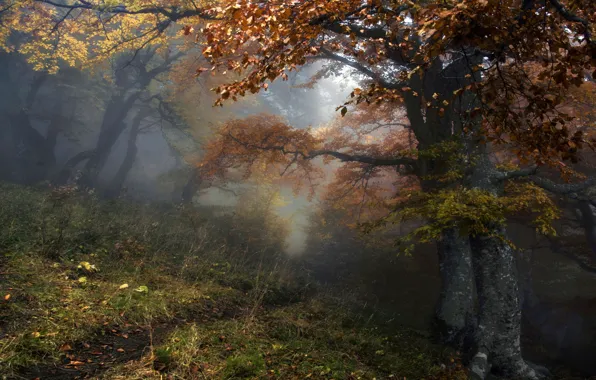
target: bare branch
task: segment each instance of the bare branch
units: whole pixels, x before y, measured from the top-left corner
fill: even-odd
[[[351,155],[329,150],[310,151],[307,158],[312,158],[325,155],[331,156],[336,158],[343,162],[358,162],[372,165],[373,166],[385,166],[414,165],[418,162],[414,159],[408,157],[388,158],[383,158],[358,155]]]
[[[235,191],[224,186],[220,185],[210,184],[209,187],[211,188],[215,188],[222,191],[230,193],[235,196],[238,196],[238,193]]]
[[[531,167],[513,171],[504,172],[500,172],[496,174],[497,180],[501,181],[511,179],[530,176],[531,175],[536,174],[536,173],[538,169],[538,165],[537,167],[536,165]]]
[[[571,196],[573,198],[577,198],[577,193],[587,189],[592,186],[596,185],[596,177],[589,177],[586,181],[578,183],[566,184],[557,184],[550,180],[542,177],[530,177],[530,180],[539,186],[554,194],[565,195]]]
[[[16,5],[16,3],[12,3],[14,4],[7,5],[6,7],[0,8],[0,16],[3,13],[8,11]]]
[[[74,9],[69,9],[65,14],[53,27],[50,33],[51,34],[55,33],[58,29],[61,24],[68,18]]]
[[[312,58],[316,59],[317,58],[328,59],[342,63],[355,69],[364,74],[375,81],[383,87],[387,89],[398,89],[402,87],[402,84],[398,83],[394,83],[384,80],[380,75],[376,73],[372,70],[358,62],[349,59],[341,56],[330,51],[324,48],[319,49],[324,55]]]
[[[385,158],[375,157],[360,155],[352,155],[330,150],[315,150],[307,152],[289,150],[283,145],[265,146],[248,143],[240,140],[228,132],[228,136],[237,143],[245,147],[267,151],[279,151],[285,154],[299,156],[306,160],[310,160],[320,156],[331,156],[338,159],[343,162],[358,162],[368,164],[374,166],[395,166],[406,165],[411,166],[416,165],[417,161],[414,159],[407,157]]]

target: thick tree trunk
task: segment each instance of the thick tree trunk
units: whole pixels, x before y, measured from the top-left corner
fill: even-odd
[[[534,369],[527,365],[521,354],[520,338],[521,330],[521,312],[519,298],[518,278],[513,250],[508,244],[498,237],[484,235],[471,238],[471,242],[475,275],[479,306],[478,324],[475,340],[475,355],[470,366],[471,374],[474,378],[484,379],[491,369],[496,374],[509,377],[534,379],[538,377]],[[495,228],[494,232],[505,235],[504,229]]]
[[[475,333],[473,357],[470,364],[470,374],[473,379],[484,379],[490,371],[506,378],[537,379],[544,377],[549,371],[544,368],[529,364],[522,358],[520,337],[522,316],[521,311],[517,266],[512,247],[508,244],[505,227],[488,223],[486,233],[470,237],[475,281],[478,300],[478,325]],[[479,144],[475,144],[475,165],[471,173],[466,179],[467,186],[487,191],[496,196],[502,196],[504,191],[503,183],[489,158],[487,149]]]
[[[468,236],[462,236],[457,229],[450,229],[443,232],[442,240],[437,243],[439,258],[439,266],[442,283],[441,293],[436,307],[435,318],[435,328],[438,338],[443,342],[460,349],[466,349],[470,343],[470,339],[473,335],[474,327],[473,311],[474,307],[474,294],[473,273],[471,251]]]

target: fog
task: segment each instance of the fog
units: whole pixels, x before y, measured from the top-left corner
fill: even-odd
[[[312,64],[293,74],[288,81],[277,81],[247,102],[223,107],[212,107],[213,100],[198,79],[195,85],[204,96],[198,100],[191,90],[189,97],[171,98],[171,79],[166,75],[177,60],[146,51],[129,66],[125,58],[95,72],[82,72],[68,67],[54,75],[34,72],[17,53],[0,53],[0,181],[37,186],[76,184],[106,199],[127,198],[137,201],[229,207],[237,206],[239,190],[256,185],[251,182],[211,186],[195,176],[195,167],[214,128],[227,120],[264,112],[282,116],[290,125],[300,128],[323,126],[338,116],[335,108],[346,100],[355,82],[348,72],[334,68],[333,75],[321,78],[310,88],[304,84],[323,67],[321,63]],[[326,228],[337,237],[332,243],[319,244],[311,239],[318,227],[309,224],[312,210],[316,208],[317,196],[311,202],[303,195],[295,195],[290,187],[282,187],[275,212],[288,221],[289,231],[285,249],[287,256],[296,257],[308,252],[319,265],[319,278],[329,283],[350,278],[354,286],[388,308],[400,322],[422,328],[430,318],[440,283],[435,247],[421,246],[413,257],[399,257],[391,251],[368,247],[338,225]],[[535,237],[535,232],[522,223],[513,225],[514,240],[524,252],[531,252],[533,295],[540,299],[528,314],[534,319],[527,321],[547,343],[549,353],[534,352],[527,356],[564,363],[587,372],[596,372],[594,365],[596,334],[596,269],[578,262],[572,254],[560,254],[550,245]],[[567,217],[559,227],[569,220],[565,239],[584,243],[588,228],[575,217],[577,207],[563,204]]]
[[[165,107],[167,74],[157,85],[158,76],[147,78],[148,65],[161,65],[165,74],[174,64],[148,51],[133,65],[127,65],[126,56],[111,65],[94,73],[67,68],[55,75],[34,72],[20,55],[3,53],[0,60],[2,74],[0,90],[1,118],[3,125],[1,140],[3,145],[0,172],[3,180],[27,184],[51,183],[56,184],[75,183],[82,172],[92,172],[86,183],[105,197],[123,196],[142,201],[166,201],[181,202],[183,189],[188,182],[197,158],[201,158],[203,141],[196,136],[230,119],[263,112],[280,115],[296,128],[317,127],[336,117],[335,106],[342,103],[351,90],[346,84],[347,77],[330,76],[320,80],[311,88],[300,87],[323,66],[318,63],[305,67],[286,82],[279,81],[251,99],[252,104],[240,107],[211,107],[213,98],[200,99],[201,107],[194,112],[192,103],[182,105],[193,119],[190,123],[172,109],[181,105],[169,104]],[[286,205],[278,209],[280,216],[292,218],[292,227],[287,253],[298,254],[304,246],[307,201],[304,197],[296,196],[288,189],[282,189]],[[231,193],[214,188],[204,187],[193,191],[193,202],[203,205],[233,206],[238,199]],[[84,152],[99,152],[99,168],[92,168]],[[143,112],[148,115],[135,125],[135,117]],[[159,103],[143,100],[152,97],[159,98]]]

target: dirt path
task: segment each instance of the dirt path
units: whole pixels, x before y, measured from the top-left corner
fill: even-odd
[[[60,349],[64,353],[61,364],[45,365],[27,369],[22,376],[27,379],[53,380],[78,379],[85,379],[98,376],[112,366],[134,360],[138,360],[150,350],[152,342],[165,336],[170,326],[165,324],[155,328],[151,331],[147,328],[132,326],[114,326],[106,329],[103,336],[93,342],[80,342],[73,345],[65,345]]]

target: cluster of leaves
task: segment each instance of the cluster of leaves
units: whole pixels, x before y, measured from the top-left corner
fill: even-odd
[[[278,169],[277,175],[283,173],[288,178],[308,180],[316,178],[317,170],[310,160],[311,153],[318,145],[320,140],[316,138],[307,130],[297,130],[287,125],[281,118],[267,115],[257,115],[242,119],[229,120],[220,130],[218,138],[214,139],[206,146],[205,154],[201,163],[201,170],[208,176],[228,176],[232,170],[246,180],[253,172],[272,173]]]
[[[426,192],[410,193],[405,201],[386,217],[364,225],[364,231],[369,232],[378,227],[422,218],[427,221],[424,225],[416,228],[411,232],[397,240],[399,244],[415,241],[424,243],[439,240],[443,231],[447,229],[456,227],[462,234],[473,235],[485,235],[500,238],[499,231],[495,226],[505,226],[508,217],[525,213],[534,216],[533,222],[538,232],[548,235],[557,234],[551,223],[559,217],[560,212],[558,207],[545,190],[531,183],[515,184],[510,183],[504,196],[497,196],[487,191],[479,189],[469,189],[461,187],[446,189],[431,193]],[[410,244],[404,247],[406,252],[412,251],[414,245]]]
[[[221,100],[256,92],[267,85],[265,81],[287,76],[286,72],[306,63],[307,59],[320,58],[338,61],[357,70],[371,81],[369,89],[354,89],[350,103],[385,101],[400,101],[406,96],[420,97],[420,102],[432,104],[432,99],[425,99],[407,84],[414,76],[420,75],[442,55],[462,55],[462,59],[472,59],[466,49],[472,45],[476,52],[489,58],[489,64],[472,65],[471,72],[479,75],[472,83],[453,92],[453,101],[465,91],[476,92],[482,100],[481,106],[471,112],[484,114],[486,131],[496,142],[505,138],[519,147],[519,155],[529,150],[539,162],[551,162],[552,156],[573,155],[573,147],[587,142],[582,133],[570,133],[566,125],[571,119],[559,109],[570,86],[578,86],[583,83],[585,71],[594,69],[595,44],[591,37],[594,12],[591,2],[574,2],[563,4],[556,0],[545,3],[511,1],[497,2],[483,0],[470,2],[423,3],[397,2],[389,6],[373,1],[366,4],[357,1],[305,2],[287,2],[256,4],[249,1],[231,4],[221,9],[222,21],[208,24],[203,30],[208,44],[203,53],[216,67],[223,66],[242,75],[242,79],[216,88]],[[395,71],[395,79],[390,79],[391,64],[403,65],[407,70]],[[445,98],[439,107],[447,107],[451,101]],[[344,106],[339,108],[344,115],[348,109]],[[236,60],[236,54],[242,54],[244,59]]]

